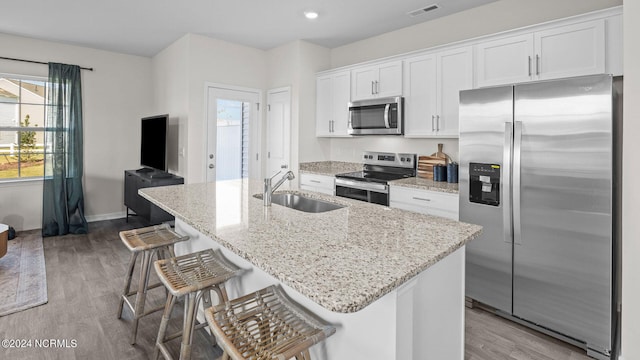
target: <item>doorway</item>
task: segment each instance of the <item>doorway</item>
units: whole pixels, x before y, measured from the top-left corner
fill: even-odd
[[[259,101],[261,94],[259,90],[241,88],[224,85],[217,85],[209,84],[207,88],[207,150],[205,162],[206,170],[206,181],[209,182],[247,178],[259,179],[261,177],[260,156],[260,105]]]
[[[291,93],[289,87],[269,90],[267,94],[267,105],[268,103],[266,131],[267,141],[267,149],[266,172],[265,176],[269,177],[273,176],[279,172],[287,172],[290,168],[291,127]],[[282,186],[286,187],[289,187],[288,182]]]

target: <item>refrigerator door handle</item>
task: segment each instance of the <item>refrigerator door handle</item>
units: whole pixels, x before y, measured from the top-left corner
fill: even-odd
[[[513,239],[512,226],[512,214],[511,191],[511,173],[512,155],[513,133],[513,122],[505,122],[504,127],[504,132],[505,136],[504,140],[503,157],[502,176],[503,220],[503,224],[504,242],[508,243],[512,243]]]
[[[513,199],[513,226],[514,244],[518,245],[522,245],[521,226],[521,155],[522,133],[522,121],[514,121],[513,162],[513,167],[512,171],[513,181],[512,187],[513,189],[512,193]]]

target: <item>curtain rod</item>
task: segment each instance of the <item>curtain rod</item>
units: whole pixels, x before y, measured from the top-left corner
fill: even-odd
[[[7,60],[17,61],[31,63],[48,65],[48,63],[46,62],[37,61],[21,59],[5,57],[0,56],[0,59]],[[93,68],[89,68],[81,67],[79,68],[83,70],[93,71]]]

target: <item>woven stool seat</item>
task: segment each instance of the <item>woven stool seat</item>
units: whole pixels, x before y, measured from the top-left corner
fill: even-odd
[[[196,314],[201,298],[206,309],[212,305],[210,291],[216,292],[220,302],[227,302],[228,298],[225,286],[226,281],[244,271],[230,262],[217,250],[209,249],[190,254],[156,261],[154,266],[159,278],[169,292],[167,299],[156,342],[155,359],[162,353],[165,359],[172,359],[165,344],[169,341],[182,336],[182,341],[180,351],[180,360],[190,359],[191,353],[191,347],[194,330],[207,326],[206,322],[196,325]],[[167,336],[166,332],[168,324],[176,299],[185,296],[183,328],[180,332]]]
[[[188,240],[189,236],[182,236],[171,230],[171,227],[167,224],[159,225],[124,231],[119,233],[120,238],[125,246],[130,250],[131,254],[123,292],[120,298],[118,310],[118,318],[122,317],[123,308],[125,303],[131,310],[133,314],[133,326],[131,340],[131,344],[135,344],[139,319],[154,312],[162,310],[164,307],[157,307],[153,309],[145,311],[146,294],[148,290],[161,286],[161,283],[149,285],[149,273],[151,266],[151,260],[155,255],[157,259],[162,259],[169,256],[174,256],[173,244]],[[140,253],[142,257],[137,291],[131,291],[131,283],[137,258]],[[128,297],[136,295],[134,304],[131,303]]]
[[[225,352],[223,359],[230,357],[235,360],[289,359],[294,357],[301,360],[310,358],[308,349],[315,344],[320,342],[335,333],[335,328],[319,319],[305,309],[291,301],[280,287],[271,286],[266,288],[205,310],[205,315],[210,328],[215,335],[219,344]]]
[[[138,252],[172,245],[178,242],[184,241],[190,238],[187,236],[182,236],[174,232],[168,224],[159,225],[119,232],[119,235],[122,241],[131,252]]]
[[[223,257],[219,250],[215,251],[210,249],[169,259],[156,261],[154,264],[156,271],[167,289],[175,296],[179,297],[189,293],[197,291],[222,283],[238,274],[242,270]]]

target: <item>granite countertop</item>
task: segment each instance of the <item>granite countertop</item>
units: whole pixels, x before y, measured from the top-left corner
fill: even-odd
[[[323,213],[306,213],[274,204],[270,207],[264,207],[262,201],[252,196],[261,192],[261,182],[253,180],[233,180],[214,183],[191,184],[139,189],[139,193],[144,197],[202,233],[216,240],[223,246],[330,311],[345,313],[357,312],[480,235],[481,226],[458,222],[439,217],[420,214],[349,199],[308,192],[291,191],[308,197],[343,204],[344,208]]]
[[[362,163],[357,163],[334,161],[322,161],[320,162],[308,162],[299,164],[299,169],[301,173],[309,173],[321,175],[333,176],[337,174],[350,172],[361,171],[363,167]]]
[[[399,186],[418,189],[443,192],[457,194],[459,193],[458,183],[437,182],[432,180],[418,177],[409,178],[391,181],[390,180],[389,185]]]

